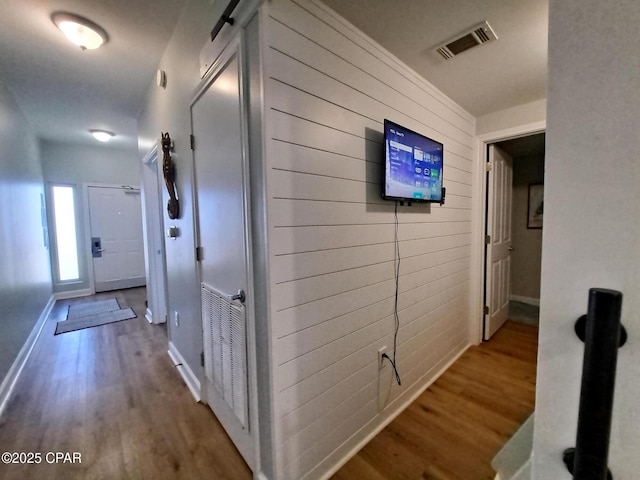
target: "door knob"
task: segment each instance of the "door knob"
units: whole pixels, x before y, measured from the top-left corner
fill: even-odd
[[[509,248],[508,246],[508,251],[513,251],[514,249],[514,247],[510,246]]]
[[[239,289],[236,294],[232,295],[227,295],[229,302],[237,300],[241,302],[240,303],[244,304],[246,299],[245,292],[241,289]]]

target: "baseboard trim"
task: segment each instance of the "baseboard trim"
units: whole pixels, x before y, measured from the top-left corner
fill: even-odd
[[[168,355],[169,355],[181,376],[188,387],[196,402],[201,401],[201,386],[200,382],[182,356],[173,343],[170,340],[169,344]]]
[[[0,417],[1,417],[8,402],[19,377],[22,372],[46,322],[51,312],[56,300],[55,295],[51,294],[45,306],[28,337],[23,345],[5,377],[0,385]]]
[[[131,278],[120,280],[115,280],[95,283],[95,287],[96,291],[105,291],[118,290],[146,286],[146,277],[141,277]]]
[[[333,476],[341,468],[367,444],[404,411],[421,395],[448,369],[473,345],[467,344],[438,371],[431,379],[408,396],[406,400],[393,411],[388,413],[386,417],[366,435],[358,441],[345,453],[341,457],[338,461],[333,464],[329,470],[322,474],[319,478],[326,480]],[[376,417],[363,427],[353,437],[357,437],[362,431],[366,431],[372,423],[380,420]],[[328,460],[331,457],[327,457],[323,462]]]
[[[95,293],[89,288],[85,289],[75,290],[69,291],[55,292],[54,294],[55,300],[61,300],[81,297],[93,295]]]
[[[540,299],[538,298],[526,297],[524,296],[512,295],[508,298],[513,301],[517,301],[523,303],[540,307]]]
[[[166,323],[167,321],[166,314],[164,317],[160,317],[159,321],[154,320],[154,316],[152,310],[148,309],[147,307],[145,315],[145,319],[151,324],[157,325],[160,324]],[[158,316],[156,314],[156,320]]]

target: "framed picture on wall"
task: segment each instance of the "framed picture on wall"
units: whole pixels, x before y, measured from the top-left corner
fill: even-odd
[[[528,198],[527,229],[543,229],[544,200],[544,184],[529,184]]]

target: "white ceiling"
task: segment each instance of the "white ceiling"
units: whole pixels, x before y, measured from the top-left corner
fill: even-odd
[[[116,148],[137,148],[136,119],[144,103],[146,93],[186,0],[1,0],[0,5],[0,78],[11,90],[37,136],[47,140],[75,143],[96,144],[87,131],[93,127],[114,131],[118,136],[108,144]],[[548,0],[348,0],[323,0],[330,6],[398,57],[474,115],[478,116],[545,97]],[[83,51],[68,42],[51,21],[53,11],[69,11],[86,17],[103,27],[109,33],[110,41],[99,50]],[[430,49],[485,19],[492,25],[500,40],[470,50],[448,61],[439,58]]]
[[[86,131],[92,128],[106,129],[115,132],[117,136],[108,145],[117,148],[135,148],[137,144],[136,120],[148,89],[184,4],[184,0],[1,0],[0,5],[0,79],[9,87],[37,136],[44,139],[63,142],[97,144]],[[106,45],[96,50],[82,51],[70,43],[51,21],[50,16],[54,11],[66,11],[86,17],[105,29],[111,38]]]
[[[329,6],[376,41],[472,114],[478,116],[544,98],[546,93],[548,14],[548,0],[347,0],[322,0]],[[450,60],[445,60],[431,50],[484,20],[487,20],[498,36],[498,40],[466,51]]]

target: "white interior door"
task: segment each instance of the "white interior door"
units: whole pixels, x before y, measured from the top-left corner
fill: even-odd
[[[89,186],[88,190],[91,242],[95,290],[99,292],[145,285],[145,272],[143,244],[142,217],[140,190],[129,187],[105,187]]]
[[[495,145],[489,145],[489,164],[491,168],[488,177],[487,236],[488,234],[487,257],[485,272],[486,303],[489,312],[485,313],[484,330],[484,337],[487,341],[503,324],[507,320],[509,311],[510,283],[511,225],[512,187],[513,174],[511,157]]]
[[[209,405],[250,467],[255,467],[254,444],[249,423],[249,407],[247,341],[247,314],[243,298],[230,298],[242,290],[248,297],[248,239],[246,213],[245,151],[244,144],[244,119],[239,51],[237,46],[232,45],[232,50],[226,53],[206,90],[198,98],[192,107],[192,123],[194,146],[199,252],[203,309],[203,327],[205,370],[204,392]]]

